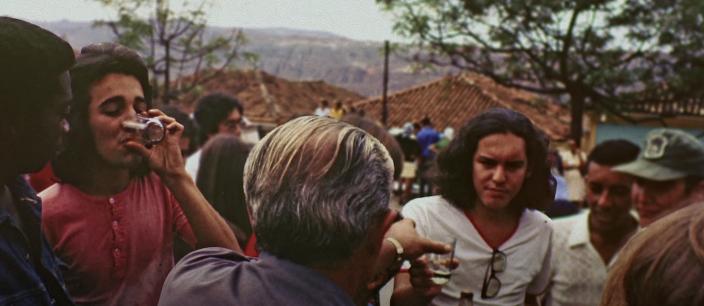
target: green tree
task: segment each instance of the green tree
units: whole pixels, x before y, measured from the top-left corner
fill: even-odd
[[[692,85],[692,81],[703,76],[702,71],[686,70],[700,58],[702,39],[702,2],[698,0],[568,0],[564,1],[546,0],[376,0],[382,7],[395,15],[395,32],[410,39],[420,52],[415,56],[419,61],[456,67],[485,74],[501,84],[544,94],[554,95],[568,101],[571,107],[571,137],[579,143],[582,133],[582,116],[585,105],[608,111],[629,120],[620,110],[625,106],[647,101],[658,101],[695,95],[684,90]]]
[[[241,47],[247,42],[241,30],[232,29],[227,35],[219,35],[207,28],[205,7],[210,3],[203,1],[196,5],[183,4],[183,8],[177,11],[170,8],[168,0],[95,0],[116,11],[117,16],[116,20],[100,20],[95,22],[93,26],[106,27],[112,30],[117,42],[140,51],[144,56],[152,76],[154,96],[165,105],[184,94],[196,89],[202,84],[216,76],[224,70],[233,66],[236,60],[241,59],[252,61],[256,60],[256,55],[241,51]],[[172,80],[178,80],[177,84],[172,84]]]
[[[703,104],[704,89],[700,82],[704,76],[704,2],[700,0],[661,0],[637,1],[631,0],[626,2],[625,8],[621,14],[612,20],[613,23],[627,25],[627,35],[635,40],[646,42],[657,47],[658,56],[651,56],[647,58],[646,64],[653,67],[649,72],[649,78],[643,80],[646,93],[645,97],[678,104],[681,108],[687,104]]]

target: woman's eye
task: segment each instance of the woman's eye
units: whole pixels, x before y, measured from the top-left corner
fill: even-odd
[[[120,115],[121,111],[121,109],[118,104],[112,103],[107,103],[109,104],[104,104],[101,108],[102,113],[109,116],[116,116]]]

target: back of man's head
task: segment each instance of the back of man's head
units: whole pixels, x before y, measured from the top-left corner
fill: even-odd
[[[394,166],[394,179],[398,179],[400,176],[404,157],[402,149],[400,145],[396,139],[382,126],[369,118],[363,117],[356,114],[349,114],[344,116],[341,120],[354,126],[360,128],[374,137],[383,144],[391,156]]]
[[[219,124],[227,118],[233,110],[237,110],[243,117],[244,113],[244,109],[241,103],[236,98],[226,94],[220,93],[213,93],[200,98],[196,106],[194,113],[194,117],[198,126],[202,143],[206,142],[208,137],[217,133]]]
[[[67,71],[74,63],[73,51],[67,43],[55,35],[37,26],[27,22],[8,17],[0,17],[0,149],[0,162],[3,162],[0,181],[24,172],[32,172],[38,170],[55,154],[61,132],[61,119],[67,105],[66,101],[71,98]]]
[[[614,139],[612,140],[607,140],[600,143],[592,149],[587,159],[587,164],[593,162],[600,165],[610,167],[626,163],[635,160],[641,150],[637,145],[627,140],[621,139]]]
[[[54,34],[33,24],[3,15],[0,19],[0,114],[4,120],[23,120],[28,115],[40,109],[47,104],[48,97],[56,92],[59,86],[58,79],[59,75],[67,71],[74,64],[74,56],[73,51],[69,44]]]
[[[426,126],[432,126],[432,123],[430,118],[426,116],[421,120],[420,124],[425,127]]]
[[[264,251],[300,264],[321,266],[330,265],[349,259],[364,243],[376,226],[380,226],[388,210],[393,167],[388,153],[380,142],[360,129],[339,121],[322,117],[308,116],[295,119],[275,129],[259,142],[250,154],[245,167],[244,182],[245,194],[259,246]]]

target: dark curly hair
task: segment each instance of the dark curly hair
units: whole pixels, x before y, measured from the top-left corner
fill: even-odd
[[[63,182],[77,185],[86,173],[84,165],[86,160],[93,156],[97,155],[95,144],[89,125],[89,105],[91,100],[90,93],[92,86],[109,74],[123,74],[135,77],[141,85],[144,93],[144,97],[148,108],[152,108],[152,96],[147,67],[140,55],[135,51],[121,45],[112,43],[99,43],[83,47],[74,67],[70,70],[73,95],[68,120],[71,128],[66,138],[65,150],[59,154],[53,162],[53,168],[57,177]],[[133,171],[133,175],[138,176],[148,173],[148,169],[145,164],[138,170]]]
[[[199,129],[199,136],[200,142],[203,146],[208,140],[209,136],[216,134],[220,123],[227,119],[231,112],[236,109],[242,117],[244,114],[244,108],[238,99],[230,95],[222,93],[211,93],[199,99],[194,113],[194,117]]]
[[[447,148],[438,154],[434,179],[439,189],[441,195],[453,205],[462,209],[474,207],[477,196],[472,177],[474,156],[480,140],[485,137],[494,134],[509,133],[520,137],[525,141],[528,166],[527,175],[520,191],[512,201],[510,205],[519,210],[526,208],[543,209],[550,204],[554,196],[554,190],[547,160],[547,151],[548,141],[544,134],[534,127],[530,120],[522,114],[508,109],[497,108],[489,110],[469,120],[461,129],[458,136],[451,141]]]

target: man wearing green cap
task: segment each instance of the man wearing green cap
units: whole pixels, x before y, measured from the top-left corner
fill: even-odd
[[[635,206],[640,217],[640,226],[645,227],[662,217],[674,211],[704,198],[704,146],[698,139],[687,133],[677,129],[661,128],[649,132],[645,141],[644,148],[636,160],[630,163],[613,168],[617,171],[629,174],[635,177],[631,192],[632,202]]]

